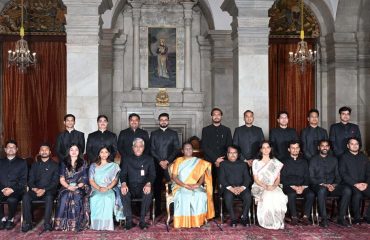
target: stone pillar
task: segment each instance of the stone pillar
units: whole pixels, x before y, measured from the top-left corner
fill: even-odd
[[[141,9],[142,3],[139,1],[135,2],[131,2],[133,18],[133,48],[133,90],[140,90],[140,27]]]
[[[103,29],[102,31],[99,52],[100,50],[100,65],[99,63],[100,68],[99,77],[100,75],[99,84],[99,104],[100,114],[104,114],[108,116],[110,122],[111,128],[113,124],[113,93],[112,95],[113,89],[113,40],[117,37],[119,37],[120,33],[118,30],[108,29]]]
[[[255,111],[255,124],[263,128],[266,138],[269,127],[269,107],[268,84],[268,49],[269,31],[268,22],[269,24],[268,10],[273,4],[274,0],[225,0],[221,7],[223,11],[227,11],[233,18],[232,29],[233,49],[234,85],[234,125],[239,125],[244,124],[243,117],[243,112],[248,109]]]
[[[99,113],[99,23],[100,18],[98,13],[99,1],[93,0],[75,1],[77,0],[63,0],[64,4],[67,6],[68,12],[66,16],[67,50],[67,112],[76,115],[76,128],[81,131],[85,132],[85,137],[89,133],[96,129],[96,118]]]
[[[211,59],[212,65],[212,80],[211,87],[207,87],[212,89],[211,94],[212,99],[211,106],[220,107],[223,111],[225,116],[228,116],[223,119],[223,124],[227,126],[232,128],[236,127],[233,122],[232,115],[233,117],[233,88],[232,84],[233,80],[233,43],[231,37],[231,31],[227,30],[212,30],[208,32],[208,37],[211,41],[212,47],[212,55]],[[205,108],[205,119],[209,120],[208,124],[210,124],[210,108]]]
[[[192,71],[191,62],[191,37],[192,17],[192,9],[194,5],[195,5],[197,1],[193,2],[181,2],[184,8],[184,15],[185,35],[185,81],[184,90],[187,91],[191,91],[192,89],[192,85],[191,81],[192,75],[191,76]]]

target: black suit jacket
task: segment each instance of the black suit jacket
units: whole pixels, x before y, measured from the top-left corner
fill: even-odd
[[[73,143],[78,144],[80,153],[80,157],[82,157],[85,150],[85,140],[84,133],[76,130],[71,130],[73,131],[69,132],[65,130],[59,134],[56,140],[56,145],[55,150],[57,155],[60,162],[64,160],[65,157],[67,157],[70,145]]]
[[[99,151],[101,147],[106,146],[110,147],[111,152],[110,156],[110,160],[113,161],[117,151],[117,138],[116,134],[111,132],[107,130],[103,132],[102,132],[98,130],[88,135],[86,150],[90,163],[95,162],[99,154]]]
[[[164,132],[162,129],[158,129],[152,132],[151,135],[150,140],[151,144],[150,149],[151,154],[155,160],[159,163],[159,161],[164,160],[168,160],[170,163],[173,162],[179,152],[180,146],[177,132],[169,128],[167,128]]]

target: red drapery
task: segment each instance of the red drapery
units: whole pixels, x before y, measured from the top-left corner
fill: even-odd
[[[3,130],[4,141],[10,139],[14,139],[18,142],[19,148],[19,155],[23,157],[33,157],[38,153],[41,142],[47,142],[54,145],[57,133],[63,129],[63,117],[66,112],[66,55],[65,36],[53,38],[49,36],[39,37],[33,37],[31,41],[28,41],[30,50],[37,53],[38,63],[37,67],[29,67],[25,74],[20,73],[15,67],[8,68],[7,55],[9,49],[13,49],[15,45],[14,37],[3,37],[2,51],[3,59],[2,85],[3,115]]]
[[[289,62],[288,57],[289,51],[295,52],[299,39],[278,39],[270,38],[269,57],[269,86],[270,128],[277,127],[277,113],[284,110],[289,113],[289,127],[292,127],[296,129],[298,133],[307,125],[307,113],[310,109],[315,107],[315,68],[308,64],[303,74],[300,69]],[[314,43],[314,39],[306,39],[311,50]]]

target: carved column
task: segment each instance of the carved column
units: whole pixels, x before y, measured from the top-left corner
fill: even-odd
[[[133,90],[140,90],[140,27],[141,9],[142,3],[141,1],[137,1],[135,2],[131,2],[133,18],[133,70]]]
[[[67,6],[68,12],[66,16],[67,50],[67,112],[76,115],[76,128],[86,133],[92,132],[96,127],[96,118],[99,113],[99,45],[100,15],[105,11],[104,8],[99,6],[102,1],[90,0],[78,1],[74,0],[65,0],[62,2]]]
[[[274,0],[225,0],[221,7],[223,11],[227,11],[233,18],[232,29],[233,48],[234,88],[234,126],[243,124],[243,112],[248,109],[255,110],[256,124],[266,131],[265,134],[268,135],[269,121],[268,71],[269,73],[268,62],[268,47],[269,31],[268,22],[269,24],[268,10],[273,4]]]
[[[192,75],[191,76],[192,71],[191,62],[191,36],[192,16],[192,9],[195,4],[196,4],[196,0],[195,2],[181,2],[184,8],[184,15],[185,35],[185,57],[184,55],[185,61],[185,83],[184,90],[187,91],[191,91],[192,89],[192,85],[191,81]]]

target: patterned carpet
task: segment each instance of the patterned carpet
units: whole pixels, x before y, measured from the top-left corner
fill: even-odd
[[[156,224],[143,231],[136,227],[128,231],[117,226],[115,231],[95,231],[89,230],[78,233],[72,232],[58,232],[56,231],[44,233],[39,235],[42,229],[42,223],[40,223],[31,231],[25,234],[20,231],[19,215],[16,220],[18,225],[11,231],[4,230],[0,232],[0,239],[4,240],[11,239],[16,239],[38,240],[42,239],[59,240],[114,240],[118,239],[141,240],[161,239],[178,240],[191,240],[195,239],[200,240],[206,239],[215,240],[226,240],[230,239],[234,240],[259,239],[326,239],[352,239],[361,240],[370,239],[370,225],[364,224],[347,228],[338,227],[334,223],[330,223],[329,228],[325,229],[315,226],[292,226],[287,224],[285,230],[267,230],[257,226],[245,227],[239,224],[236,228],[232,228],[227,224],[223,224],[220,229],[215,222],[211,222],[205,227],[194,229],[182,229],[176,230],[172,228],[167,232],[163,216],[158,218]]]

